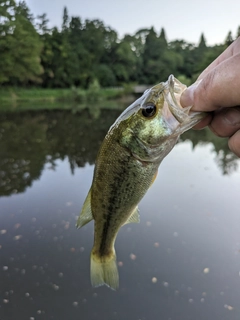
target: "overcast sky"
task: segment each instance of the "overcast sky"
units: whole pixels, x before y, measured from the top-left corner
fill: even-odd
[[[120,38],[126,33],[133,34],[141,28],[147,28],[154,26],[158,33],[162,27],[165,28],[168,41],[179,39],[183,39],[189,42],[198,43],[201,33],[204,33],[208,45],[216,44],[223,42],[227,34],[231,30],[234,37],[240,24],[240,0],[140,0],[43,0],[25,0],[34,16],[44,13],[46,13],[50,21],[49,26],[61,26],[64,5],[67,7],[70,16],[79,16],[82,20],[89,19],[99,19],[103,21],[105,25],[110,27],[118,32]]]

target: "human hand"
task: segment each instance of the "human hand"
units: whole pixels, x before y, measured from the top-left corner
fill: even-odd
[[[197,81],[183,92],[180,102],[183,107],[192,106],[192,111],[200,111],[209,112],[208,116],[201,121],[195,128],[200,129],[208,125],[213,132],[218,136],[223,137],[229,137],[229,148],[240,158],[240,36],[215,60],[201,73]]]

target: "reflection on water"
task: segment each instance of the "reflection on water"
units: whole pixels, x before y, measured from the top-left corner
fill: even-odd
[[[120,113],[118,110],[98,110],[97,117],[95,113],[86,109],[76,113],[69,111],[36,112],[14,113],[0,113],[0,195],[8,195],[25,191],[26,187],[31,186],[33,181],[39,178],[43,169],[45,164],[51,165],[54,170],[56,159],[68,159],[70,167],[73,173],[75,167],[83,167],[86,163],[93,164],[95,160],[98,149],[108,129]],[[180,141],[191,140],[193,148],[197,145],[211,142],[216,162],[223,173],[227,174],[237,169],[237,158],[229,151],[226,139],[220,139],[215,136],[208,130],[201,131],[201,133],[191,130],[181,137]]]
[[[97,118],[86,109],[78,113],[73,113],[69,111],[38,112],[12,113],[0,114],[0,195],[8,195],[14,193],[23,192],[35,180],[39,178],[45,164],[50,164],[54,170],[56,159],[63,159],[67,158],[73,173],[75,167],[83,167],[86,163],[93,164],[100,144],[111,124],[118,115],[120,111],[112,110],[101,110],[101,117]]]
[[[11,113],[0,114],[0,299],[0,320],[35,320],[39,319],[72,320],[154,320],[158,319],[165,320],[240,320],[240,267],[239,160],[229,152],[226,140],[215,137],[207,130],[199,132],[189,131],[181,137],[180,142],[161,164],[158,177],[140,204],[141,224],[128,224],[121,229],[116,242],[121,287],[115,292],[105,287],[91,288],[89,276],[89,258],[93,240],[93,222],[79,230],[75,229],[75,223],[91,182],[95,158],[100,144],[105,134],[121,111],[101,110],[97,114],[91,110],[76,112],[66,111]]]

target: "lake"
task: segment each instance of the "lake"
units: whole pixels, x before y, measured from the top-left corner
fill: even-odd
[[[92,179],[95,158],[99,147],[109,127],[122,110],[96,109],[18,112],[0,113],[0,301],[0,320],[70,319],[75,320],[156,320],[240,320],[240,198],[239,194],[240,180],[240,161],[228,149],[226,139],[217,138],[208,130],[197,131],[191,130],[183,135],[173,150],[164,160],[159,169],[158,177],[140,204],[141,224],[128,224],[120,229],[116,242],[116,248],[120,279],[120,287],[116,292],[106,287],[92,288],[90,281],[89,259],[93,240],[93,221],[77,231],[75,224]]]

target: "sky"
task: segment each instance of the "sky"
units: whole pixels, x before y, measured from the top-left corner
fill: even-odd
[[[153,0],[70,0],[26,0],[27,5],[35,16],[45,13],[50,21],[48,26],[52,27],[55,26],[60,27],[62,22],[63,10],[65,5],[68,10],[69,16],[79,16],[82,20],[89,19],[98,19],[103,21],[105,26],[109,26],[117,32],[120,38],[125,34],[133,34],[140,29],[154,27],[158,34],[163,26],[165,30],[168,41],[178,40],[182,39],[188,42],[197,44],[203,31],[208,45],[212,45],[222,43],[230,30],[235,38],[237,29],[240,24],[240,0]]]

